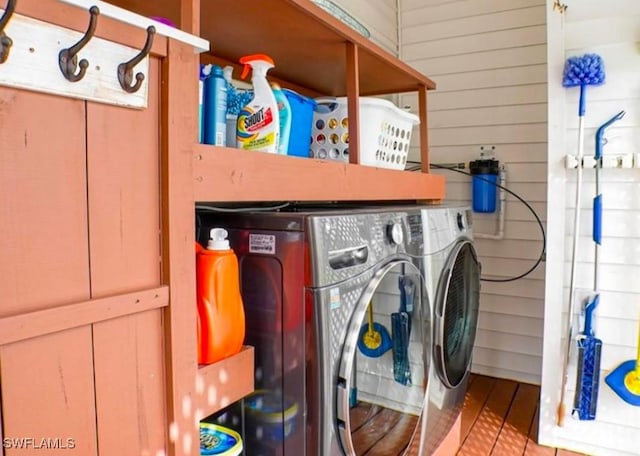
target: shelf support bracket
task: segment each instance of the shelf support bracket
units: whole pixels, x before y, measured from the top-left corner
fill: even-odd
[[[200,0],[180,0],[180,28],[188,33],[195,35],[200,35]]]
[[[427,86],[421,85],[418,90],[419,112],[420,123],[419,128],[420,149],[421,163],[421,170],[424,174],[429,172],[429,155],[428,132],[427,94]]]
[[[359,120],[359,106],[358,102],[360,93],[359,88],[358,51],[357,44],[350,42],[346,42],[346,60],[347,64],[346,71],[346,93],[348,101],[348,115],[349,123],[348,127],[349,135],[349,162],[356,165],[359,161],[360,148],[359,150],[359,134],[358,130]]]

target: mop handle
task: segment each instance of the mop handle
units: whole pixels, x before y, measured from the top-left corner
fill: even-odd
[[[374,327],[373,309],[371,301],[369,304],[368,311],[368,323],[369,323],[367,331],[368,334],[371,335],[374,333]]]
[[[626,112],[622,110],[605,122],[597,129],[595,137],[595,153],[594,157],[596,162],[595,173],[595,179],[596,195],[593,201],[593,221],[592,234],[595,245],[595,261],[594,284],[594,292],[597,293],[599,289],[599,246],[601,245],[602,233],[602,196],[600,193],[599,171],[602,167],[602,162],[603,148],[605,144],[604,132],[612,124],[625,116]]]
[[[565,408],[564,404],[569,374],[569,362],[574,334],[573,333],[573,322],[575,310],[575,289],[576,267],[577,259],[578,255],[579,237],[580,204],[582,191],[582,162],[584,147],[584,116],[580,114],[579,121],[578,155],[577,179],[575,204],[574,219],[574,233],[573,238],[571,268],[570,273],[569,296],[568,314],[566,330],[566,339],[563,351],[563,362],[562,379],[560,397],[556,417],[557,426],[564,427]]]

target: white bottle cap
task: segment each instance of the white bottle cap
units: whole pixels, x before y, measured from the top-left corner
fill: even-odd
[[[229,65],[228,65],[223,68],[223,72],[225,80],[229,83],[231,83],[232,79],[233,67]]]
[[[228,234],[227,230],[220,228],[213,228],[210,232],[210,239],[208,242],[207,250],[229,250],[230,248],[229,242],[227,238]]]

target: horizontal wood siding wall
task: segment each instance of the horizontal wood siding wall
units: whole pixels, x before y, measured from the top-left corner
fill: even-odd
[[[543,443],[568,448],[590,454],[618,456],[637,455],[640,450],[640,408],[625,404],[604,381],[606,375],[623,361],[635,358],[640,314],[640,223],[640,174],[638,169],[604,169],[601,173],[601,191],[603,195],[603,238],[600,253],[600,300],[596,320],[596,334],[603,342],[597,417],[595,421],[579,421],[568,418],[563,428],[555,427],[555,414],[559,399],[562,364],[561,335],[564,336],[567,315],[576,185],[576,173],[563,167],[564,153],[576,153],[578,136],[578,89],[565,89],[560,85],[565,58],[591,53],[598,53],[604,59],[606,80],[602,86],[588,88],[585,123],[585,155],[594,155],[596,129],[622,109],[627,115],[606,130],[607,143],[603,154],[639,153],[640,140],[640,3],[636,0],[582,0],[570,2],[563,19],[556,13],[549,15],[549,48],[556,49],[549,56],[550,99],[549,152],[549,194],[557,195],[557,203],[548,212],[550,243],[547,278],[544,357],[542,389],[540,437]],[[595,191],[593,170],[585,170],[583,180],[576,285],[578,302],[592,290],[594,269],[594,247],[591,239],[592,201]],[[574,398],[576,365],[571,359],[566,401],[569,412]],[[576,325],[583,320],[575,316]]]
[[[344,10],[348,12],[367,28],[371,34],[371,40],[387,50],[395,56],[398,52],[398,37],[397,14],[397,0],[335,0],[335,3],[340,5]]]
[[[467,162],[479,158],[481,145],[495,146],[495,156],[506,166],[508,187],[530,203],[544,221],[546,213],[547,159],[547,116],[546,17],[544,0],[402,0],[400,4],[400,57],[433,79],[438,87],[428,98],[430,154],[432,163]],[[544,305],[544,266],[539,267],[525,279],[504,284],[483,282],[478,332],[473,365],[473,372],[533,383],[540,383]],[[507,196],[504,240],[478,239],[476,243],[485,277],[507,278],[527,270],[538,257],[541,247],[541,233],[531,213],[512,196]],[[471,203],[470,178],[447,171],[447,203]],[[474,214],[475,233],[495,234],[497,226],[496,214]],[[416,96],[402,96],[401,104],[417,108]],[[418,160],[418,148],[413,148],[410,160]]]

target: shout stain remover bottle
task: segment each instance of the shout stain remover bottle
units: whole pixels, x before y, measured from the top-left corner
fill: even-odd
[[[228,232],[221,228],[213,228],[210,233],[210,239],[206,248],[199,251],[196,258],[197,302],[199,322],[198,359],[199,364],[210,364],[238,353],[241,349],[245,334],[245,317],[240,290],[238,260],[227,239]]]
[[[252,72],[252,81],[254,96],[242,109],[239,114],[237,124],[237,146],[242,149],[274,153],[278,152],[280,126],[278,104],[266,77],[268,70],[274,67],[274,61],[268,56],[261,53],[242,57],[239,61],[244,65],[240,78],[245,79],[251,66]]]

